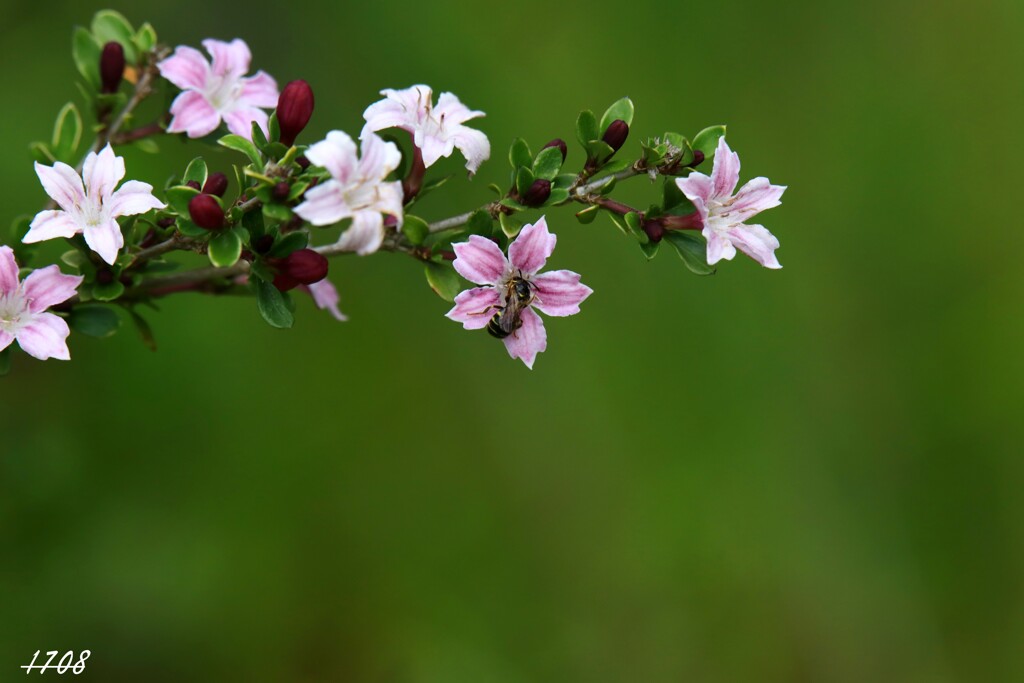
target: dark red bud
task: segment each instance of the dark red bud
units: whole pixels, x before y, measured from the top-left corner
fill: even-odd
[[[301,283],[288,275],[284,273],[276,273],[273,284],[280,292],[286,292],[296,287]]]
[[[311,249],[301,249],[292,253],[282,261],[281,271],[291,278],[302,284],[308,285],[321,281],[327,276],[329,263],[326,257]]]
[[[281,181],[274,185],[272,192],[272,197],[279,202],[283,202],[288,199],[291,189],[289,183]]]
[[[701,164],[705,159],[705,154],[700,150],[693,150],[694,160],[689,164],[691,167],[695,167]]]
[[[307,157],[303,156],[298,156],[295,160],[298,166],[303,170],[308,169],[311,164]]]
[[[543,179],[537,179],[532,184],[523,198],[523,203],[528,206],[533,207],[541,206],[549,197],[551,193],[551,185],[550,181]]]
[[[96,282],[101,285],[106,285],[112,283],[115,278],[114,274],[110,268],[102,268],[96,272]]]
[[[176,219],[172,217],[167,217],[157,221],[157,225],[162,228],[168,228],[174,226],[176,222]]]
[[[115,93],[119,88],[125,68],[125,60],[123,46],[116,41],[106,42],[101,52],[100,61],[101,93]]]
[[[665,232],[665,227],[659,222],[655,220],[644,222],[642,227],[652,242],[659,242],[663,239]]]
[[[267,234],[262,235],[252,242],[252,246],[255,251],[260,254],[266,254],[272,247],[274,243],[274,236]]]
[[[296,80],[287,84],[281,93],[277,108],[277,118],[280,130],[280,142],[289,147],[293,145],[296,138],[308,124],[314,109],[314,98],[312,90],[308,83],[303,80]]]
[[[610,124],[603,135],[602,140],[611,147],[615,152],[621,148],[629,134],[629,127],[627,123],[621,119],[617,119]]]
[[[185,183],[186,186],[194,189],[200,192],[201,187],[198,181],[194,180],[190,180]]]
[[[228,178],[224,173],[216,172],[209,176],[201,189],[204,194],[214,195],[218,197],[223,197],[228,187]]]
[[[212,231],[219,230],[224,227],[225,214],[217,199],[211,195],[199,194],[191,199],[189,203],[189,211],[192,221],[201,228]]]
[[[544,148],[556,147],[560,149],[562,157],[563,163],[566,159],[567,155],[567,145],[564,140],[560,139],[555,139],[544,145]]]

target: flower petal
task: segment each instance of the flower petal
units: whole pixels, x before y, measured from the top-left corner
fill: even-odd
[[[241,79],[242,87],[239,99],[239,103],[250,106],[257,107],[273,108],[277,106],[279,97],[279,91],[275,79],[261,69],[254,76]]]
[[[722,198],[731,196],[739,180],[740,170],[740,161],[738,155],[732,151],[724,136],[720,138],[715,156],[713,169],[711,177],[714,196]]]
[[[51,167],[35,162],[34,168],[45,191],[64,211],[73,211],[86,199],[81,178],[73,168],[62,162],[57,162]]]
[[[248,140],[252,140],[252,123],[257,122],[266,137],[269,133],[268,124],[269,118],[268,114],[260,108],[246,106],[241,106],[223,114],[223,118],[230,132],[240,136]]]
[[[532,369],[537,354],[546,350],[546,333],[543,322],[538,314],[530,308],[526,308],[521,315],[522,326],[503,340],[510,357],[522,360],[527,367]]]
[[[464,328],[468,330],[482,329],[486,326],[501,305],[499,290],[492,287],[482,287],[465,290],[455,297],[455,305],[446,315],[449,319],[462,323]]]
[[[186,133],[191,138],[201,138],[211,133],[219,126],[221,119],[219,114],[207,101],[201,93],[194,91],[184,91],[178,95],[172,103],[170,111],[173,117],[167,131],[169,133]]]
[[[574,272],[566,270],[559,270],[538,274],[531,278],[531,282],[536,290],[536,298],[532,305],[548,315],[559,317],[573,315],[579,312],[579,304],[591,294],[594,290],[580,283],[580,275]]]
[[[212,57],[212,73],[219,76],[228,75],[239,77],[243,76],[249,69],[251,61],[251,51],[243,40],[236,38],[230,42],[226,42],[213,39],[206,39],[201,42]]]
[[[437,106],[433,109],[434,118],[441,120],[443,119],[446,126],[452,124],[459,125],[470,119],[486,116],[484,112],[471,110],[460,101],[458,97],[449,92],[444,92],[439,95]]]
[[[376,211],[359,211],[354,214],[351,226],[339,237],[338,244],[339,248],[344,251],[353,251],[360,255],[367,255],[376,252],[383,241],[384,233],[382,215]]]
[[[482,285],[492,285],[500,283],[504,280],[508,267],[508,263],[501,249],[491,240],[478,235],[470,235],[467,242],[457,243],[452,245],[456,258],[453,263],[453,267],[458,273],[471,282]]]
[[[112,217],[142,214],[150,210],[167,208],[165,204],[159,201],[152,193],[152,186],[147,183],[132,180],[125,182],[119,189],[115,191],[106,205]]]
[[[485,134],[478,130],[459,125],[451,134],[451,139],[456,147],[460,150],[466,159],[466,167],[471,176],[475,174],[481,164],[489,158],[491,150],[489,141]]]
[[[729,231],[729,239],[738,249],[752,258],[764,267],[772,269],[781,269],[782,267],[774,253],[776,249],[780,247],[780,242],[767,229],[760,225],[739,225]]]
[[[83,232],[86,243],[95,252],[107,263],[113,265],[116,260],[118,252],[124,245],[124,239],[119,226],[115,220],[111,219],[100,225],[87,227]]]
[[[732,260],[736,254],[736,250],[729,239],[705,226],[702,233],[707,241],[707,261],[709,265],[714,265],[719,261],[723,259],[728,260]]]
[[[344,183],[347,182],[357,167],[358,163],[356,146],[352,138],[342,131],[335,130],[328,133],[325,140],[316,143],[307,150],[306,155],[312,164],[325,168],[336,179]]]
[[[187,46],[178,46],[173,55],[157,64],[158,69],[163,77],[182,90],[191,89],[202,89],[205,85],[210,73],[210,67],[206,58],[197,49]]]
[[[83,280],[82,276],[63,275],[56,264],[34,271],[27,276],[23,285],[24,296],[28,302],[30,313],[40,313],[52,306],[63,302],[75,295],[77,288]]]
[[[401,162],[402,154],[394,143],[386,141],[374,133],[370,133],[361,140],[361,158],[359,164],[359,176],[365,180],[380,182],[390,173],[398,167]]]
[[[425,118],[432,99],[432,90],[426,85],[415,85],[402,90],[385,89],[380,92],[386,98],[368,106],[363,115],[366,123],[359,137],[365,137],[368,133],[396,127],[412,131],[419,122],[421,117]]]
[[[509,259],[512,266],[526,274],[531,275],[539,271],[543,267],[555,248],[557,237],[548,231],[545,217],[543,216],[534,224],[525,226],[514,241],[509,246]]]
[[[48,210],[37,213],[31,223],[29,230],[22,240],[26,244],[35,243],[56,238],[69,238],[81,232],[81,228],[71,213],[60,210]]]
[[[786,186],[772,185],[766,177],[757,177],[748,182],[741,188],[728,208],[729,213],[737,215],[737,221],[742,222],[765,210],[779,206],[781,202],[781,197],[787,188]]]
[[[322,310],[328,310],[333,317],[339,321],[343,322],[347,321],[347,317],[340,311],[339,306],[340,297],[336,288],[327,278],[304,287],[312,297],[316,306]]]
[[[12,249],[7,246],[0,246],[0,295],[8,294],[18,289],[19,285],[19,269]]]
[[[31,323],[19,329],[15,335],[16,339],[23,350],[30,355],[40,360],[46,360],[50,358],[62,360],[70,360],[70,355],[66,340],[70,333],[67,323],[61,318],[51,313],[40,313],[34,317]]]
[[[340,183],[334,179],[320,184],[305,193],[303,202],[294,208],[294,212],[303,219],[315,226],[331,225],[343,219],[352,215],[352,210],[345,200]]]
[[[106,200],[113,192],[115,188],[125,175],[125,164],[123,158],[116,156],[109,142],[98,154],[91,152],[86,156],[83,167],[83,177],[86,193],[94,199]]]
[[[421,129],[415,131],[414,143],[421,149],[423,162],[425,168],[429,168],[441,158],[449,157],[455,149],[455,139],[450,137],[432,134],[428,134]]]
[[[4,350],[15,340],[15,336],[12,334],[2,330],[0,330],[0,351]]]
[[[695,203],[699,199],[706,205],[712,194],[713,186],[712,179],[708,176],[698,172],[691,172],[687,177],[675,179],[676,185],[690,201]]]

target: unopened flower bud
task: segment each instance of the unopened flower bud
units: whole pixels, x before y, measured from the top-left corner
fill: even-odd
[[[105,43],[103,47],[100,58],[101,92],[109,94],[117,92],[121,83],[125,67],[125,61],[124,50],[121,44],[115,41]]]
[[[190,180],[185,183],[185,186],[192,188],[198,191],[201,191],[201,187],[198,181],[194,180]]]
[[[157,223],[158,227],[166,229],[175,225],[176,221],[175,217],[167,217],[158,220]]]
[[[282,261],[281,271],[301,284],[309,285],[321,281],[327,276],[329,265],[327,258],[312,249],[300,249],[292,253]]]
[[[705,154],[700,150],[694,150],[693,153],[694,157],[693,161],[689,164],[691,167],[695,167],[701,164],[705,159]]]
[[[624,120],[618,119],[610,123],[603,136],[602,140],[611,147],[615,152],[621,148],[629,134],[629,126]]]
[[[283,202],[288,199],[291,189],[289,183],[285,181],[281,181],[274,185],[271,194],[274,199],[279,202]]]
[[[269,234],[263,234],[252,242],[253,249],[259,254],[266,254],[272,247],[274,243],[274,237]]]
[[[296,80],[287,84],[281,92],[277,108],[277,119],[280,130],[280,142],[289,147],[293,145],[296,138],[308,124],[314,108],[314,98],[312,90],[308,83],[303,80]]]
[[[205,194],[199,194],[191,199],[189,203],[189,213],[192,221],[201,228],[212,231],[219,230],[224,227],[225,214],[221,206],[215,197]]]
[[[544,149],[552,147],[557,147],[561,152],[563,163],[565,162],[567,155],[567,145],[564,140],[557,138],[544,145]]]
[[[295,160],[296,164],[304,171],[304,170],[308,169],[311,164],[307,157],[303,155],[304,156],[298,156]]]
[[[216,172],[209,176],[202,188],[202,193],[219,197],[223,197],[228,187],[228,178],[224,173]]]
[[[115,279],[113,271],[109,268],[105,267],[97,270],[95,278],[97,284],[106,285],[113,283]]]
[[[551,194],[551,185],[550,181],[543,179],[537,179],[531,185],[523,198],[523,203],[528,206],[533,207],[538,207],[544,204]]]

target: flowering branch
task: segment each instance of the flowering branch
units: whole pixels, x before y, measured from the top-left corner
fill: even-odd
[[[776,239],[763,226],[746,224],[755,214],[778,205],[784,188],[757,177],[738,190],[739,159],[725,141],[725,126],[710,126],[691,139],[673,132],[640,141],[641,156],[625,162],[616,157],[631,135],[634,105],[627,97],[612,104],[600,118],[587,109],[576,120],[576,136],[585,155],[576,172],[567,169],[568,145],[556,138],[534,153],[524,139],[514,140],[508,153],[512,179],[506,191],[492,184],[496,197],[474,209],[429,222],[416,214],[416,203],[449,179],[429,177],[430,167],[459,151],[471,178],[492,154],[487,135],[467,124],[484,116],[445,91],[436,98],[427,85],[380,91],[384,98],[366,108],[358,142],[338,129],[311,145],[298,142],[315,109],[312,87],[298,79],[282,88],[263,70],[247,76],[253,56],[244,41],[203,40],[207,55],[190,46],[161,46],[151,25],[135,29],[122,15],[105,9],[75,35],[73,55],[97,122],[97,136],[75,168],[67,163],[78,151],[85,126],[75,103],[60,110],[51,143],[34,143],[35,170],[51,201],[33,219],[16,223],[14,248],[0,247],[0,374],[9,366],[13,342],[35,358],[69,358],[66,341],[71,330],[102,337],[117,331],[123,308],[152,346],[149,327],[135,307],[161,297],[187,292],[254,296],[259,314],[273,327],[289,328],[295,318],[291,290],[302,291],[341,321],[337,292],[327,278],[330,256],[388,251],[404,253],[421,263],[431,289],[455,305],[447,315],[469,329],[485,329],[530,368],[546,344],[546,331],[537,311],[555,317],[574,315],[591,292],[573,271],[542,271],[556,244],[543,213],[575,203],[578,222],[588,225],[602,212],[651,259],[667,241],[693,273],[709,274],[740,250],[767,268],[778,268]],[[157,196],[152,185],[125,178],[125,164],[114,148],[135,143],[158,152],[154,137],[165,133],[216,142],[240,155],[233,188],[228,173],[213,170],[198,156]],[[619,183],[640,175],[662,184],[660,200],[641,211],[611,197]],[[147,125],[127,128],[140,103],[166,86],[178,89],[168,112]],[[33,268],[35,242],[66,239],[72,248],[61,259],[75,274],[64,276],[56,265]],[[315,245],[320,227],[341,226],[341,236],[332,243]],[[710,176],[693,170],[713,159]],[[406,132],[408,143],[391,135],[396,128]],[[185,267],[198,254],[206,265]],[[30,275],[21,281],[17,261]]]

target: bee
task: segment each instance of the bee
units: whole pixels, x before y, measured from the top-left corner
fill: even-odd
[[[522,324],[521,314],[533,301],[535,297],[532,284],[520,274],[511,278],[507,284],[505,296],[505,305],[492,317],[487,326],[488,333],[497,339],[504,339],[520,328]]]

